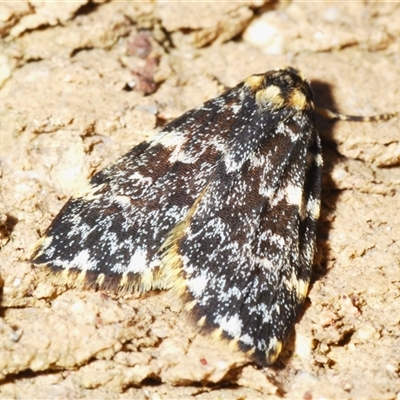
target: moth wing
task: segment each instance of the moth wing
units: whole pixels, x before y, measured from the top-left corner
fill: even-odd
[[[169,124],[151,141],[141,143],[113,164],[93,176],[87,188],[79,192],[68,201],[36,245],[31,262],[37,266],[47,267],[47,271],[59,282],[74,286],[93,285],[103,288],[145,291],[151,289],[169,287],[161,270],[157,252],[169,231],[183,218],[203,189],[229,140],[234,140],[229,129],[214,129],[226,124],[226,117],[233,119],[240,101],[240,89],[236,88],[206,103],[202,107],[189,111]]]
[[[245,129],[242,141],[238,139],[220,161],[214,174],[184,219],[169,235],[164,245],[163,262],[166,266],[174,289],[184,300],[199,326],[217,337],[228,339],[241,350],[248,352],[258,364],[264,365],[273,363],[280,351],[306,297],[313,260],[317,218],[319,213],[321,172],[321,148],[311,112],[300,112],[286,117],[274,124],[269,123],[270,115],[256,117]]]

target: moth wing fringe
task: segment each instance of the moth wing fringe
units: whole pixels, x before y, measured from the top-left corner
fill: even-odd
[[[153,290],[159,290],[168,289],[166,280],[162,273],[158,272],[145,274],[140,276],[131,276],[134,274],[125,274],[121,276],[120,274],[106,275],[95,271],[85,270],[81,270],[74,268],[67,268],[60,270],[55,270],[51,265],[43,264],[35,264],[37,274],[41,276],[45,280],[52,283],[57,286],[67,288],[84,289],[101,290],[119,293],[122,295],[133,293],[144,293]]]

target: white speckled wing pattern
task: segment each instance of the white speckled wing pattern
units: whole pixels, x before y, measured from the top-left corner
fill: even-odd
[[[168,125],[151,141],[140,144],[111,166],[93,176],[87,189],[69,200],[39,242],[33,256],[33,263],[38,266],[45,265],[62,281],[72,285],[93,285],[103,288],[146,291],[152,289],[172,288],[183,298],[195,319],[205,332],[213,330],[214,337],[228,339],[260,365],[267,365],[275,361],[293,325],[307,294],[313,260],[317,220],[319,215],[322,161],[320,140],[315,127],[312,94],[309,85],[295,69],[287,68],[252,76],[231,90],[182,116]]]

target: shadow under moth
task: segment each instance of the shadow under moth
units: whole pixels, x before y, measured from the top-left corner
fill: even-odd
[[[223,340],[229,340],[234,347],[247,353],[249,359],[260,365],[270,365],[276,360],[290,332],[307,296],[313,261],[320,205],[322,160],[321,144],[314,118],[316,111],[328,118],[368,121],[391,118],[394,114],[371,117],[344,116],[327,110],[315,110],[310,85],[296,69],[286,68],[252,76],[232,89],[190,111],[168,124],[152,139],[139,144],[114,163],[92,177],[87,188],[71,198],[56,217],[36,246],[31,261],[35,266],[45,268],[57,283],[78,287],[143,292],[156,289],[172,289],[183,302],[201,330]]]

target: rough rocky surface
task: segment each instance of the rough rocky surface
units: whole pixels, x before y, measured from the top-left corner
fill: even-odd
[[[94,172],[104,167],[145,138],[153,135],[161,124],[219,94],[222,86],[232,86],[251,74],[286,65],[299,67],[312,83],[317,104],[350,114],[367,115],[400,109],[400,6],[395,3],[268,3],[264,1],[220,3],[124,3],[82,1],[78,2],[10,2],[0,4],[0,398],[98,398],[173,399],[195,396],[199,399],[287,398],[400,399],[400,145],[400,118],[381,123],[329,122],[317,119],[323,141],[325,162],[322,210],[315,270],[306,308],[276,366],[262,370],[192,330],[180,307],[168,293],[149,293],[143,296],[73,290],[54,287],[26,261],[36,240],[64,203]]]

